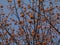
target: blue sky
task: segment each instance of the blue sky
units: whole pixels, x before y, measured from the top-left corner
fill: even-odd
[[[8,10],[6,6],[9,5],[7,1],[8,0],[0,0],[0,5],[1,3],[4,7],[4,12],[6,15],[10,12],[9,8]],[[55,3],[54,0],[52,0],[54,6],[58,5],[59,7],[60,5],[60,0],[57,2],[59,3]],[[28,5],[29,4],[30,4],[29,0],[21,0],[24,2]],[[11,18],[15,18],[13,19],[18,20],[14,14],[13,14],[9,17]],[[15,26],[12,21],[12,28],[14,28],[18,29],[18,26]],[[45,2],[44,4],[46,4],[45,8],[49,7],[49,2]],[[57,24],[56,26],[60,32],[60,24]],[[55,40],[59,40],[60,39],[60,35],[57,35],[58,39]],[[57,10],[57,12],[59,12],[60,13],[59,9],[58,11],[56,8],[54,11],[55,13],[56,11]],[[21,10],[19,8],[18,13],[18,15]],[[14,5],[14,2],[12,2],[11,5]],[[13,45],[12,43],[11,45]],[[17,6],[17,8],[18,8],[18,7]],[[14,45],[15,45],[15,44],[14,43]]]

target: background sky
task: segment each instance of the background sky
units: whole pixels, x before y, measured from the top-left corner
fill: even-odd
[[[8,0],[0,0],[0,4],[1,4],[5,7],[3,8],[4,10],[5,15],[8,15],[9,11],[10,12],[9,8],[8,10],[6,6],[10,4],[6,1]],[[59,0],[57,4],[57,2],[53,2],[56,0],[52,0],[54,6],[58,5],[59,7],[60,5],[60,0]],[[29,4],[31,3],[29,1],[31,0],[21,0],[28,5]],[[49,7],[49,3],[48,0],[45,0],[47,1],[43,4],[46,4],[45,8]],[[18,20],[14,14],[10,14],[12,15],[8,18],[15,18],[13,19]],[[17,31],[18,27],[19,26],[15,26],[12,21],[12,28],[15,28]],[[56,34],[54,35],[57,35],[57,39],[55,40],[55,39],[53,40],[57,41],[60,39],[60,35]],[[60,24],[56,24],[57,29],[58,27],[59,33],[60,31]],[[60,13],[60,10],[55,9],[54,12],[58,11],[56,12]],[[18,10],[18,15],[21,11],[21,8],[19,9]],[[12,2],[11,4],[13,7],[14,3],[14,2]],[[0,14],[2,12],[0,9]],[[11,33],[10,30],[9,32]],[[1,29],[0,31],[1,33]],[[17,2],[16,1],[16,3],[17,3]],[[25,6],[26,6],[26,5],[25,4]],[[17,8],[18,8],[18,7],[17,6]],[[21,19],[22,21],[22,18]],[[15,45],[15,44],[14,43],[14,45]]]

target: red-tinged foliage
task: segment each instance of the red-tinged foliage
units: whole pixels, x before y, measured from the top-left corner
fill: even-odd
[[[58,39],[59,41],[58,36],[60,36],[60,34],[59,29],[60,31],[59,26],[56,25],[60,25],[60,12],[59,14],[60,10],[60,6],[58,4],[57,6],[58,0],[53,0],[55,1],[51,0],[27,0],[29,1],[25,0],[7,0],[8,4],[7,5],[3,5],[1,2],[0,7],[0,45],[12,45],[10,44],[15,45],[13,44],[20,45],[54,45],[59,44]],[[48,5],[45,3],[50,3]],[[6,4],[5,1],[4,3]]]

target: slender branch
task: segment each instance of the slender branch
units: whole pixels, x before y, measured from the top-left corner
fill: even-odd
[[[19,21],[20,21],[20,20],[17,10],[15,0],[14,0],[15,12],[16,10],[16,15]]]
[[[55,28],[49,20],[50,19],[47,19],[46,15],[44,15],[46,20],[47,20],[52,27],[58,32],[59,35],[60,33],[58,30],[58,29]],[[30,8],[30,9],[37,13],[41,15],[40,12],[38,12],[34,9],[31,7]],[[27,4],[23,2],[26,6]]]

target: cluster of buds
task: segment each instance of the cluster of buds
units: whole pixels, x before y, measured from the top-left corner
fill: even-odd
[[[40,17],[42,15],[38,14],[37,16]]]
[[[45,16],[43,19],[42,17],[42,21],[45,22],[46,20]]]
[[[23,8],[24,12],[26,12],[26,7]]]
[[[38,34],[36,34],[36,39],[39,40],[40,39],[40,35]]]
[[[18,4],[20,4],[21,0],[17,0]]]
[[[27,10],[26,12],[27,16],[29,13]]]
[[[8,2],[12,2],[12,0],[8,0]]]
[[[30,18],[33,19],[34,19],[34,16],[31,12],[30,14]]]
[[[19,24],[24,25],[24,21],[22,19],[19,23]]]
[[[17,0],[19,8],[21,5],[20,4],[21,0]]]
[[[43,2],[45,0],[40,0],[38,1]]]
[[[18,29],[20,30],[19,34],[21,37],[24,33],[24,30],[21,28],[22,29]]]
[[[32,20],[26,20],[30,23],[32,23]]]
[[[32,30],[31,35],[34,36],[35,36],[35,32],[36,31]]]
[[[30,9],[31,8],[29,3],[28,8]]]
[[[4,8],[3,7],[0,3],[0,8]]]
[[[8,44],[8,39],[6,39],[6,45]]]
[[[41,45],[43,43],[39,42],[36,42],[35,45]]]
[[[38,29],[40,29],[42,27],[39,25],[35,27]]]
[[[20,13],[21,17],[24,17],[24,13]]]
[[[47,45],[47,42],[43,42],[43,45]]]
[[[37,21],[39,20],[35,19],[35,23],[39,22]]]

